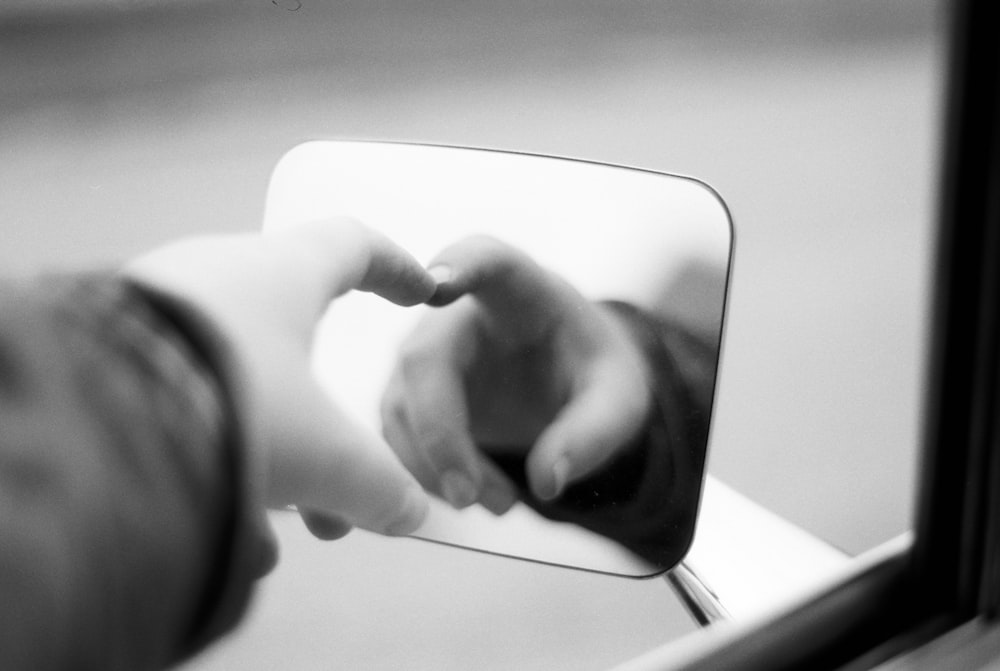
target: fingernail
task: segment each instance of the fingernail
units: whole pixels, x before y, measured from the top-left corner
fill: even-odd
[[[568,481],[570,470],[570,464],[568,460],[565,456],[560,456],[553,464],[551,469],[552,481],[552,489],[548,492],[540,492],[539,495],[544,500],[551,500],[556,498],[562,494]]]
[[[509,511],[517,501],[517,495],[510,487],[492,487],[486,486],[483,490],[479,498],[479,500],[483,507],[495,515],[502,515]]]
[[[336,540],[345,536],[352,530],[352,526],[344,520],[337,517],[315,512],[306,511],[302,513],[302,517],[309,531],[316,537],[321,540]]]
[[[450,281],[453,277],[453,272],[450,267],[442,265],[435,265],[427,270],[428,274],[433,278],[438,285],[444,284]]]
[[[434,280],[436,284],[434,294],[426,301],[428,305],[438,307],[445,306],[455,299],[452,283],[455,280],[453,268],[443,265],[434,265],[428,269],[428,273]]]
[[[462,473],[455,471],[448,471],[441,477],[440,484],[441,492],[444,497],[454,508],[459,509],[464,508],[475,502],[478,497],[478,493],[476,488],[470,479]]]
[[[426,495],[421,488],[411,487],[407,492],[403,505],[403,510],[397,518],[386,526],[383,533],[394,536],[400,536],[412,533],[424,522],[429,510],[429,502]]]

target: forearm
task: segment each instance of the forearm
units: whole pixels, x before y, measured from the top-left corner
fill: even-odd
[[[0,637],[0,669],[152,669],[164,667],[198,647],[234,621],[247,596],[252,575],[266,563],[267,545],[247,521],[246,470],[232,410],[202,347],[154,308],[148,297],[119,280],[106,276],[65,278],[0,288],[0,497]]]

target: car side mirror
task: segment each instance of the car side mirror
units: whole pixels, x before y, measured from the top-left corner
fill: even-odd
[[[645,537],[662,541],[663,547],[637,547],[619,534],[617,523],[589,524],[586,510],[600,507],[604,514],[629,506],[637,494],[626,486],[632,480],[651,485],[642,472],[647,462],[639,459],[623,480],[620,469],[615,482],[588,479],[583,495],[589,502],[561,521],[527,498],[501,517],[476,507],[457,511],[437,501],[426,523],[414,535],[425,540],[539,562],[630,577],[650,577],[676,566],[691,543],[702,484],[733,244],[732,224],[727,208],[716,192],[694,178],[591,162],[497,151],[412,144],[346,141],[316,141],[297,146],[281,159],[272,176],[266,204],[266,228],[347,213],[382,231],[424,261],[455,240],[473,234],[488,234],[514,245],[576,286],[588,299],[621,301],[676,327],[703,347],[705,365],[696,373],[708,404],[686,420],[698,426],[695,436],[680,448],[689,467],[683,482],[654,480],[656,509],[631,510],[629,524],[646,524]],[[378,401],[403,337],[412,327],[417,313],[349,295],[334,304],[319,326],[314,364],[317,377],[337,400],[378,431]],[[681,504],[687,507],[683,515],[663,515]],[[681,352],[676,365],[689,365]]]

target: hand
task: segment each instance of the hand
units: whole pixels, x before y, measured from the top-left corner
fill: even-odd
[[[383,432],[390,445],[426,489],[447,499],[456,509],[478,502],[499,515],[516,501],[516,489],[485,454],[514,449],[526,454],[527,481],[534,496],[545,501],[558,497],[567,484],[592,473],[635,437],[644,425],[653,404],[645,361],[622,326],[561,278],[545,270],[519,250],[492,238],[474,236],[445,249],[429,266],[440,284],[430,304],[449,307],[430,313],[405,342],[382,403]]]
[[[219,236],[184,240],[141,257],[125,267],[124,274],[204,320],[221,336],[230,359],[225,366],[231,392],[239,394],[252,448],[261,452],[267,505],[278,508],[296,504],[313,533],[326,539],[342,536],[354,525],[390,535],[411,533],[422,521],[429,505],[425,493],[382,441],[340,410],[318,386],[310,370],[310,352],[315,325],[330,301],[352,289],[373,292],[399,305],[411,305],[428,300],[436,283],[414,259],[388,239],[354,221],[342,218],[256,234]]]

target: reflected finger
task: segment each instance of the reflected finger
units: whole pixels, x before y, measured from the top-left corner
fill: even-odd
[[[406,413],[402,384],[398,373],[394,373],[386,390],[381,408],[382,432],[384,438],[401,462],[417,480],[426,491],[440,495],[438,477],[431,464],[417,447]]]
[[[458,242],[439,253],[429,265],[430,271],[438,280],[437,288],[428,303],[435,306],[447,305],[463,295],[470,294],[484,307],[483,316],[499,334],[519,342],[531,342],[543,336],[554,326],[574,317],[586,301],[573,287],[538,264],[524,252],[500,240],[487,236],[472,236]]]
[[[478,500],[482,483],[482,469],[476,448],[469,433],[462,379],[453,371],[438,369],[415,374],[407,383],[406,414],[409,420],[410,435],[420,454],[425,458],[437,480],[435,488],[454,508],[465,508]]]
[[[483,473],[483,482],[478,500],[480,504],[495,515],[502,515],[510,510],[519,499],[517,488],[496,464],[484,455],[481,459],[480,465]]]
[[[340,539],[348,534],[353,529],[352,525],[342,518],[332,514],[314,510],[305,509],[300,511],[300,515],[307,528],[316,538],[327,541]]]
[[[455,508],[465,508],[478,500],[482,483],[482,471],[478,451],[469,432],[465,371],[475,357],[477,349],[474,334],[475,305],[463,302],[445,312],[435,313],[424,319],[405,346],[398,369],[399,382],[409,438],[416,450],[432,471],[435,481],[432,490],[438,492]]]
[[[542,500],[550,500],[559,496],[568,484],[590,474],[612,458],[642,430],[651,409],[651,397],[647,387],[618,369],[597,372],[594,380],[572,398],[540,436],[528,457],[527,468],[529,482],[533,493]]]

